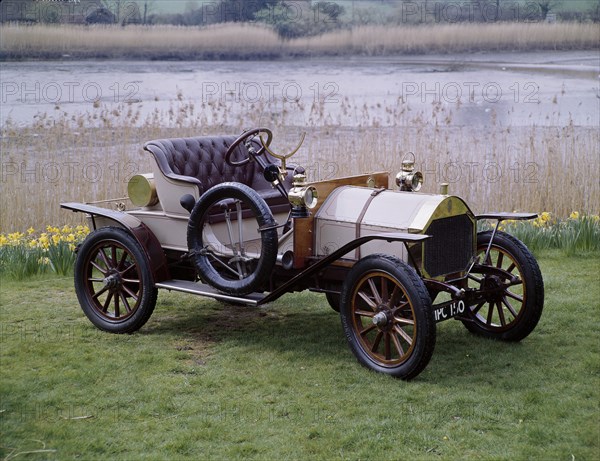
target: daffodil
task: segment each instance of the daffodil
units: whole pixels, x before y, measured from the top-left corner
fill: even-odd
[[[18,246],[22,244],[23,242],[24,234],[19,232],[15,232],[13,233],[9,233],[7,236],[7,244],[11,245],[12,246]]]
[[[75,227],[75,231],[78,238],[82,238],[88,235],[90,231],[90,230],[88,226],[85,226],[79,225]]]
[[[38,239],[40,247],[46,249],[50,246],[50,242],[47,234],[46,233],[42,233]]]
[[[581,214],[577,211],[573,211],[570,215],[570,219],[577,220],[579,219],[580,215]]]

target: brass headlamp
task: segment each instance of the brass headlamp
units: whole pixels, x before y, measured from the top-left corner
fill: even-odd
[[[419,171],[415,171],[415,163],[414,154],[411,153],[413,158],[412,160],[403,160],[402,165],[402,170],[396,175],[396,183],[401,191],[411,191],[418,192],[422,187],[424,180],[423,174]]]
[[[310,214],[309,210],[315,208],[318,202],[318,194],[317,189],[313,186],[307,185],[306,180],[306,175],[302,173],[296,173],[293,178],[292,188],[289,190],[288,196],[292,209],[291,214],[292,218],[301,218],[308,217]]]

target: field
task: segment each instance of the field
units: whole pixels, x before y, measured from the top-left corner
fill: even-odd
[[[0,427],[2,435],[0,456],[4,459],[240,459],[576,459],[596,459],[599,448],[600,354],[597,337],[598,319],[593,315],[600,295],[599,258],[582,255],[571,259],[550,251],[540,259],[546,287],[545,312],[536,330],[520,344],[497,343],[470,335],[457,321],[439,324],[437,347],[429,367],[414,382],[401,382],[360,368],[347,348],[338,317],[319,294],[290,295],[263,309],[243,309],[189,296],[160,292],[158,307],[147,325],[138,334],[118,336],[98,332],[87,320],[78,307],[70,278],[48,277],[19,282],[3,281],[0,289],[1,307]]]
[[[227,24],[196,28],[170,26],[88,27],[81,26],[5,25],[0,30],[0,59],[61,59],[65,57],[77,59],[119,58],[138,59],[247,59],[278,58],[290,56],[354,55],[380,55],[490,51],[596,49],[600,38],[600,32],[596,24],[562,23],[509,23],[483,24],[464,23],[456,24],[436,25],[436,33],[432,35],[430,26],[363,26],[330,32],[321,36],[283,40],[270,27],[250,24]]]

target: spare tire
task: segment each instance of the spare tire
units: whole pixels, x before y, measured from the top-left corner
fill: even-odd
[[[224,293],[235,295],[244,295],[258,291],[264,291],[265,285],[276,263],[278,243],[277,223],[264,199],[253,189],[240,183],[229,182],[216,185],[204,193],[196,203],[189,219],[187,234],[188,247],[193,261],[201,279]]]

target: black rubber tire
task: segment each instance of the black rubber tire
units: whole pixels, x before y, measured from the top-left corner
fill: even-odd
[[[340,307],[341,293],[327,292],[325,294],[328,302],[331,308],[335,311],[339,313],[340,311]]]
[[[515,299],[509,295],[504,297],[508,302],[517,315],[515,316],[501,300],[499,306],[494,302],[485,302],[479,306],[473,306],[468,312],[469,319],[462,322],[470,332],[486,337],[506,341],[520,341],[529,335],[536,327],[541,317],[544,303],[544,287],[543,278],[537,261],[528,249],[521,241],[506,233],[499,231],[495,235],[490,254],[490,263],[508,270],[514,263],[515,267],[510,271],[515,275],[519,275],[524,284],[515,286],[514,290],[518,289],[517,297],[521,297],[522,301],[516,300],[520,305],[518,312],[514,305]],[[478,233],[477,239],[477,252],[483,256],[489,244],[492,234],[491,230]],[[487,303],[487,314],[482,316],[479,310]],[[480,287],[482,282],[477,282],[472,286]],[[502,294],[509,292],[509,286]],[[495,323],[496,315],[500,323]],[[502,317],[498,314],[501,309]],[[511,295],[515,294],[510,290]]]
[[[436,337],[436,328],[429,294],[423,282],[414,269],[396,257],[382,254],[372,254],[358,261],[351,270],[342,288],[340,310],[342,324],[350,349],[362,365],[372,370],[406,380],[412,379],[425,369],[431,358],[435,347]],[[369,302],[376,305],[377,299],[370,281],[378,278],[382,279],[379,294],[381,301],[376,307],[371,306],[359,295],[367,296],[367,292],[361,290],[368,284],[374,297]],[[369,323],[367,319],[383,311],[387,317],[387,324],[382,326],[375,325],[374,319]],[[410,344],[395,328],[400,328],[411,341]],[[396,347],[397,359],[391,356],[393,347]],[[409,347],[405,350],[401,345],[403,340]],[[382,338],[384,351],[379,354]],[[390,292],[391,286],[396,287]]]
[[[90,233],[78,250],[75,266],[74,280],[76,293],[83,312],[96,327],[104,331],[120,334],[134,332],[141,328],[151,316],[156,304],[157,291],[152,279],[150,266],[146,255],[134,237],[124,229],[115,227],[104,227]],[[107,286],[105,281],[112,276],[113,286]],[[123,306],[126,312],[120,313]]]
[[[188,247],[193,256],[193,260],[202,280],[224,293],[242,296],[257,291],[264,291],[264,284],[270,276],[276,263],[278,244],[277,224],[268,206],[262,197],[253,189],[240,183],[229,182],[231,183],[222,183],[211,188],[202,195],[194,207],[189,220],[187,234]],[[222,273],[215,269],[209,257],[201,252],[205,245],[202,232],[210,211],[214,205],[226,199],[236,199],[244,202],[254,215],[259,228],[266,227],[272,228],[261,232],[261,254],[252,273],[241,279],[230,280],[224,277]]]

